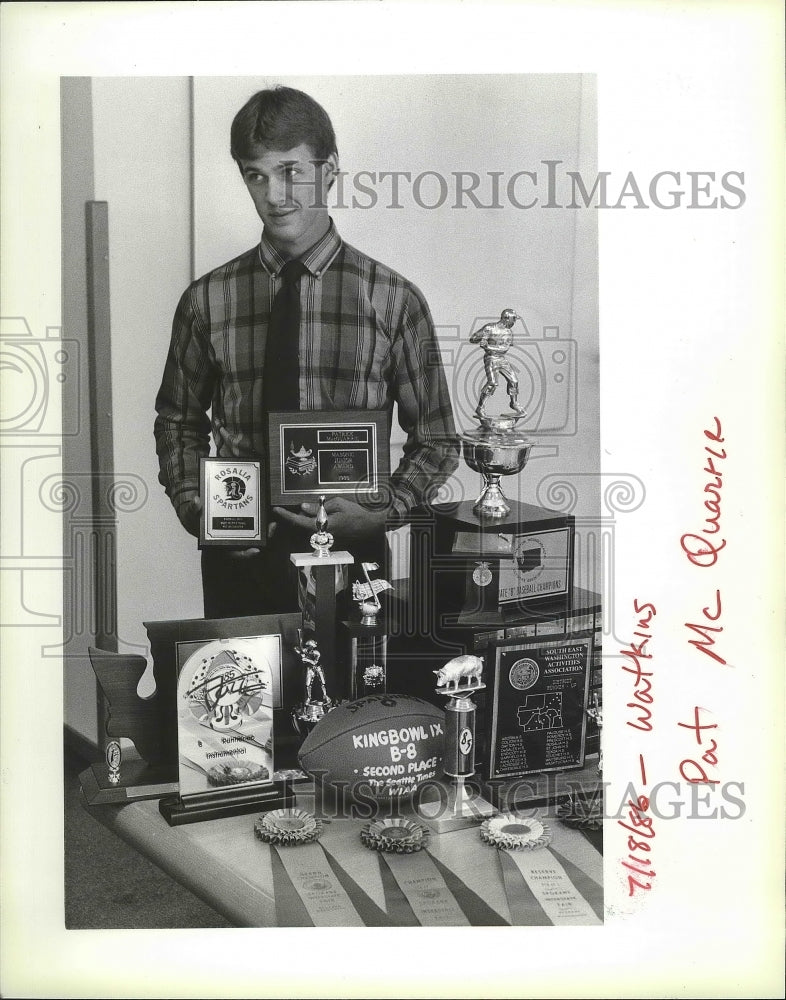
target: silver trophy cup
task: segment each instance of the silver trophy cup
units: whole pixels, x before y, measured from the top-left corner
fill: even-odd
[[[479,429],[460,434],[463,457],[469,467],[483,476],[484,487],[473,508],[478,517],[493,519],[505,517],[511,509],[505,498],[500,485],[500,477],[519,473],[527,463],[534,442],[516,430],[516,425],[527,413],[518,403],[518,376],[506,355],[513,342],[512,328],[519,317],[513,309],[504,309],[498,322],[487,324],[470,336],[470,342],[481,346],[484,352],[484,366],[486,378],[474,415],[480,422]],[[505,381],[510,404],[510,411],[494,416],[488,415],[485,410],[486,400],[495,393],[501,377]]]

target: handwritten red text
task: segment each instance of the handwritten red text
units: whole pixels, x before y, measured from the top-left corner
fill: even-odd
[[[655,877],[656,873],[652,867],[651,852],[652,848],[651,843],[655,835],[652,816],[647,815],[650,804],[648,797],[642,794],[627,801],[628,814],[626,819],[617,820],[618,825],[628,832],[627,845],[628,857],[620,863],[628,870],[627,876],[629,896],[633,896],[636,890],[649,891],[652,887],[652,882],[647,880]],[[646,773],[643,757],[639,756],[642,783],[646,786]]]
[[[712,478],[705,484],[704,491],[708,496],[703,505],[709,515],[705,517],[703,528],[698,532],[682,534],[680,541],[682,549],[691,563],[704,568],[712,566],[717,562],[719,552],[726,546],[726,540],[715,537],[721,532],[721,492],[723,484],[723,473],[719,463],[728,456],[725,448],[718,449],[705,446],[707,461],[703,468]],[[704,431],[704,436],[718,446],[724,442],[721,423],[718,417],[713,417],[714,429]]]
[[[722,611],[722,604],[720,590],[715,591],[714,605],[702,608],[703,621],[696,623],[685,622],[685,627],[692,631],[698,638],[688,639],[690,645],[722,665],[726,665],[726,660],[713,648],[716,636],[723,632],[723,626],[719,623]],[[711,625],[707,622],[714,622],[719,624]]]
[[[704,731],[717,729],[717,723],[701,723],[700,712],[709,711],[699,706],[694,706],[694,719],[692,723],[676,723],[680,727],[693,731],[697,745],[704,749],[700,762],[693,758],[682,759],[679,770],[683,779],[690,783],[699,783],[718,784],[718,779],[710,778],[707,771],[708,767],[718,767],[719,759],[716,752],[719,744]]]
[[[642,661],[652,660],[652,654],[646,651],[646,646],[651,638],[650,621],[657,613],[654,605],[648,602],[640,602],[634,598],[634,612],[640,616],[636,623],[637,627],[633,634],[638,642],[631,641],[628,645],[620,650],[621,655],[626,658],[626,662],[620,669],[634,676],[634,687],[632,700],[627,703],[627,707],[635,710],[638,714],[633,721],[627,720],[625,724],[635,729],[648,732],[652,730],[650,705],[653,703],[652,686],[650,679],[653,675],[653,671],[643,670]]]

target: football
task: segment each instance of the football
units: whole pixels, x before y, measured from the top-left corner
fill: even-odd
[[[444,711],[422,699],[410,695],[381,694],[338,705],[324,716],[306,738],[298,754],[301,767],[320,782],[344,786],[351,795],[387,799],[411,796],[424,781],[440,778],[442,767],[445,715]]]

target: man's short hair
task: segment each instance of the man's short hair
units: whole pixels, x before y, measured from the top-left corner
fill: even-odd
[[[328,114],[313,98],[299,90],[283,86],[259,91],[252,96],[234,118],[231,129],[231,154],[236,161],[255,158],[259,153],[260,147],[266,150],[289,150],[301,144],[308,144],[317,160],[324,160],[337,151],[335,134]]]

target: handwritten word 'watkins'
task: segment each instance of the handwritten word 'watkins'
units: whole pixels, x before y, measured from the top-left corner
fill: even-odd
[[[637,598],[633,601],[634,612],[640,616],[636,623],[637,627],[633,634],[638,642],[632,641],[619,651],[626,660],[621,669],[634,677],[632,700],[627,703],[627,707],[636,711],[638,715],[633,721],[627,720],[625,724],[634,729],[648,732],[652,730],[650,706],[653,702],[651,678],[654,672],[643,669],[642,661],[652,660],[652,654],[645,651],[651,637],[650,622],[657,612],[655,606],[649,602],[640,603]]]
[[[705,484],[703,492],[709,496],[704,502],[704,507],[709,514],[704,521],[704,527],[697,532],[683,534],[680,540],[682,548],[691,564],[705,568],[712,566],[717,562],[719,552],[726,546],[726,540],[717,538],[721,529],[721,492],[723,484],[723,473],[720,463],[728,457],[725,448],[716,449],[705,445],[707,463],[702,469],[713,478]],[[717,444],[722,444],[724,440],[720,420],[714,416],[715,430],[704,430],[705,437]]]

